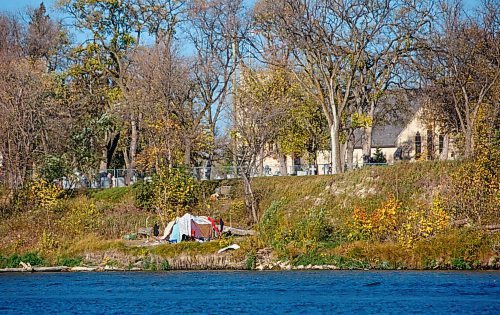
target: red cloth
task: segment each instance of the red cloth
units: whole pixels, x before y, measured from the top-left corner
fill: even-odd
[[[219,229],[216,227],[215,220],[210,217],[208,217],[209,222],[210,221],[213,228],[216,232],[217,236],[221,235],[220,234]]]

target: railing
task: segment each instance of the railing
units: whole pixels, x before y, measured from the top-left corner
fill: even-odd
[[[77,175],[77,180],[72,182],[65,178],[61,179],[59,182],[65,189],[72,188],[100,188],[125,187],[134,183],[140,180],[151,181],[156,171],[142,172],[136,170],[120,169],[109,169],[102,171],[91,180],[82,175]],[[276,166],[272,167],[266,165],[260,170],[256,171],[251,174],[252,177],[287,176],[327,175],[332,173],[330,164],[319,164],[317,165],[294,165],[286,168],[286,174],[282,174],[282,168]],[[226,166],[215,166],[213,167],[194,167],[189,169],[192,177],[197,180],[217,180],[237,178],[241,178],[242,170],[240,167]],[[354,168],[358,168],[368,166],[384,166],[388,163],[366,163],[360,166],[356,164]]]
[[[387,163],[365,163],[361,166],[365,167],[372,166],[386,166],[389,164]]]
[[[108,169],[105,171],[103,170],[90,179],[86,176],[80,173],[75,174],[76,180],[71,180],[65,177],[61,178],[58,182],[64,189],[77,188],[102,188],[125,187],[134,183],[140,180],[152,180],[152,177],[155,172],[154,171],[148,172],[140,172],[136,170],[122,169]]]

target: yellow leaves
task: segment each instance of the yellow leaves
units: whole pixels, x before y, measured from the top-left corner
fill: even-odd
[[[100,226],[102,222],[103,216],[95,204],[91,203],[84,199],[76,199],[74,206],[70,208],[68,215],[64,216],[60,222],[62,228],[66,230],[68,234],[79,235],[84,233],[93,231]]]
[[[39,242],[39,246],[42,251],[50,251],[58,247],[59,243],[55,238],[53,234],[44,230],[41,237]]]
[[[111,88],[106,91],[107,97],[108,99],[111,103],[119,101],[123,96],[121,89],[118,87],[113,87],[115,88]]]
[[[63,189],[53,184],[49,184],[43,179],[35,179],[31,184],[29,188],[30,198],[34,204],[43,208],[47,210],[52,210],[59,206],[60,201],[63,191]]]
[[[154,206],[161,218],[167,220],[173,219],[177,215],[181,215],[181,212],[188,210],[191,205],[195,200],[195,196],[194,187],[195,183],[193,178],[183,170],[170,168],[169,170],[161,169],[158,174],[158,178],[154,182],[155,186],[154,197]]]
[[[351,225],[354,232],[350,238],[355,239],[357,235],[363,238],[368,238],[382,240],[391,236],[397,227],[397,221],[398,211],[401,205],[399,201],[392,196],[390,196],[388,200],[377,209],[373,213],[369,214],[365,211],[358,208],[355,208],[353,213]]]
[[[359,113],[354,113],[351,118],[351,124],[353,128],[366,128],[372,126],[373,122],[373,118],[367,115],[366,115]]]
[[[398,242],[405,247],[412,248],[416,241],[430,237],[446,229],[449,225],[450,217],[445,210],[441,200],[440,200],[438,196],[434,196],[431,208],[426,210],[409,210],[401,229],[398,232]]]
[[[493,105],[486,104],[482,104],[478,112],[477,121],[475,125],[473,137],[474,151],[474,156],[471,160],[464,162],[458,170],[452,174],[453,186],[455,191],[454,195],[450,201],[455,209],[454,215],[460,218],[467,218],[476,221],[492,222],[496,223],[498,216],[498,204],[500,204],[500,177],[498,172],[500,163],[500,153],[499,136],[495,128],[495,115],[491,115],[494,110]]]
[[[349,235],[349,239],[356,239],[363,238],[382,241],[388,239],[395,239],[400,244],[405,247],[410,248],[420,239],[431,237],[447,228],[449,224],[450,217],[445,210],[441,200],[436,196],[433,200],[432,206],[428,209],[418,209],[403,211],[401,203],[392,196],[389,199],[373,212],[369,214],[363,209],[355,208],[352,215],[352,219],[350,223],[351,231]]]
[[[226,247],[232,244],[233,242],[234,241],[230,238],[224,238],[226,237],[219,239],[219,247],[222,248]]]

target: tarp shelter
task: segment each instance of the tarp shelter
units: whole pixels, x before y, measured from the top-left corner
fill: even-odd
[[[167,240],[173,243],[177,243],[182,241],[191,239],[206,240],[219,236],[219,231],[215,224],[215,222],[212,218],[204,216],[194,216],[188,213],[181,217],[169,222],[165,229],[164,234],[160,239],[163,240]]]

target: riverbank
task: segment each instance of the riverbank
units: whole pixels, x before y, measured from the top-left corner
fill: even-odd
[[[452,162],[421,162],[363,169],[344,174],[327,176],[273,177],[255,179],[253,184],[259,208],[259,223],[253,224],[245,210],[241,183],[236,180],[208,182],[201,182],[197,188],[197,202],[189,211],[194,214],[223,217],[227,224],[238,228],[258,230],[258,235],[243,237],[228,237],[204,243],[190,242],[152,246],[139,246],[123,239],[124,236],[160,221],[155,212],[141,208],[137,201],[138,190],[134,187],[75,192],[63,199],[51,210],[29,205],[21,211],[4,214],[0,224],[0,268],[18,268],[21,261],[37,268],[50,266],[87,267],[97,270],[198,270],[215,269],[300,270],[319,269],[362,270],[366,269],[391,270],[430,270],[499,269],[500,255],[500,234],[498,230],[498,209],[483,201],[484,211],[478,220],[468,213],[465,203],[456,184],[456,174],[464,174],[464,163]],[[210,194],[220,185],[232,186],[230,198],[214,201],[209,199]],[[217,250],[234,243],[240,245],[240,249],[218,255]],[[484,200],[493,203],[499,195],[494,195]]]

